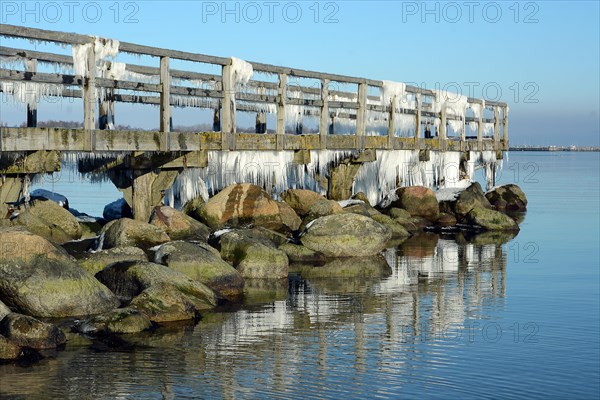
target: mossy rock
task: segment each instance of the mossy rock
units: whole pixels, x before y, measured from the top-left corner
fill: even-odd
[[[500,212],[494,210],[483,208],[474,208],[468,213],[466,218],[470,224],[481,227],[483,230],[493,231],[497,230],[502,231],[518,231],[520,226],[510,217]]]
[[[75,325],[75,329],[84,334],[94,335],[111,334],[124,334],[139,333],[152,327],[152,323],[149,318],[134,308],[128,307],[113,310],[93,317],[80,322]]]

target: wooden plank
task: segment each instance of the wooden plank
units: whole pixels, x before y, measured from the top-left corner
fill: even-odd
[[[136,54],[147,55],[158,57],[168,57],[174,59],[220,65],[223,66],[230,65],[232,59],[223,57],[219,57],[201,54],[161,48],[135,44],[127,42],[120,42],[119,47],[119,51]]]
[[[0,24],[0,35],[12,37],[39,40],[46,42],[54,42],[68,44],[82,44],[93,43],[94,39],[92,36],[83,35],[72,33],[67,33],[55,31],[4,24]]]

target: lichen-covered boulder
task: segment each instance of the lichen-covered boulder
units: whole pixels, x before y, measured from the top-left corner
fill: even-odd
[[[214,292],[203,284],[181,273],[163,265],[147,262],[121,262],[110,265],[96,274],[96,278],[108,287],[121,299],[122,303],[138,310],[146,315],[151,321],[158,322],[173,321],[194,318],[203,310],[209,309],[215,306],[217,301]]]
[[[326,200],[325,197],[318,193],[309,190],[299,189],[290,189],[282,193],[281,197],[296,213],[296,214],[302,218],[307,216],[313,204],[318,201],[322,200]]]
[[[38,216],[30,213],[26,211],[22,211],[17,217],[8,222],[8,226],[17,227],[22,227],[33,233],[42,237],[56,244],[63,244],[74,239],[69,235],[59,226],[50,224]]]
[[[111,222],[104,226],[101,235],[104,234],[103,244],[102,249],[109,249],[117,247],[122,247],[133,246],[145,249],[170,241],[169,237],[164,230],[156,226],[144,222],[126,218],[122,218]]]
[[[324,254],[314,251],[302,245],[295,244],[289,243],[285,243],[281,245],[280,244],[279,249],[286,253],[290,262],[312,262],[314,263],[323,262],[326,258]]]
[[[94,275],[110,264],[125,261],[148,261],[146,254],[142,249],[131,246],[126,247],[117,247],[105,250],[97,251],[93,253],[88,253],[76,262],[87,271]]]
[[[22,212],[17,219],[26,218],[27,214],[36,216],[42,221],[51,229],[58,228],[67,234],[70,240],[81,238],[81,229],[77,220],[76,217],[63,207],[55,202],[44,198],[36,198],[32,200],[30,205],[27,210]]]
[[[158,206],[153,209],[149,223],[165,231],[171,239],[176,240],[192,238],[198,238],[203,240],[207,239],[210,233],[210,229],[205,225],[180,211],[168,206]]]
[[[161,245],[155,249],[154,263],[165,265],[174,270],[180,272],[189,277],[202,283],[211,289],[218,295],[224,298],[234,298],[243,295],[244,280],[239,272],[229,264],[222,259],[218,251],[205,243],[199,242],[193,243],[180,241],[176,241]]]
[[[498,211],[485,208],[478,208],[473,209],[467,214],[466,218],[469,223],[473,225],[478,226],[485,230],[516,231],[520,230],[518,224],[510,217]]]
[[[51,349],[56,348],[66,343],[66,336],[58,327],[52,324],[40,321],[32,317],[15,313],[11,313],[4,317],[0,322],[0,335],[1,335],[22,347],[29,347],[35,349]]]
[[[18,259],[26,262],[40,255],[43,255],[50,259],[59,260],[73,260],[61,246],[56,246],[46,239],[29,231],[23,227],[7,227],[5,228],[0,228],[0,262]]]
[[[439,205],[435,193],[429,188],[421,186],[400,187],[396,191],[397,200],[392,202],[391,206],[404,209],[413,216],[423,217],[429,220],[435,221],[439,214]]]
[[[380,214],[375,214],[371,216],[372,219],[385,226],[389,228],[392,232],[393,238],[405,238],[410,236],[409,231],[401,224],[397,221],[390,217],[390,216],[379,213]]]
[[[508,184],[506,185],[500,186],[493,189],[486,193],[485,196],[489,202],[493,205],[495,209],[500,211],[504,210],[509,211],[526,211],[528,201],[525,194],[519,186],[514,184]]]
[[[216,228],[226,226],[238,227],[249,225],[263,226],[267,228],[276,230],[282,227],[282,222],[279,207],[269,194],[260,187],[252,184],[244,183],[229,186],[225,188],[215,196],[209,199],[205,206],[201,209],[202,216],[202,220],[212,228]]]
[[[220,248],[220,252],[223,259],[231,263],[240,273],[244,279],[277,279],[286,278],[288,274],[289,261],[286,254],[277,248],[274,243],[261,234],[255,231],[247,231],[235,230],[224,233],[219,240]]]
[[[387,241],[391,239],[392,233],[390,229],[368,217],[351,213],[342,213],[319,218],[310,224],[301,238],[302,244],[311,250],[323,253],[329,257],[361,257],[375,255],[383,250]]]
[[[139,333],[152,327],[152,323],[148,317],[137,310],[130,307],[116,309],[99,315],[94,316],[83,321],[80,321],[75,324],[75,329],[81,333],[91,335],[114,334],[124,334]]]

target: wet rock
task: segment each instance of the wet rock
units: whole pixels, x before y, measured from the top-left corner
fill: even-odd
[[[103,270],[96,274],[96,278],[112,290],[121,300],[124,304],[134,308],[145,314],[152,321],[156,322],[173,321],[192,318],[198,315],[200,311],[212,308],[216,305],[216,297],[213,291],[200,282],[196,281],[182,273],[165,266],[148,262],[122,262],[109,265]]]
[[[105,250],[101,250],[94,253],[87,253],[82,259],[78,260],[79,265],[87,271],[94,275],[110,264],[117,262],[128,261],[148,261],[146,254],[142,249],[131,246],[126,247],[117,247]]]
[[[444,213],[440,213],[440,214],[437,221],[436,222],[436,226],[440,227],[441,228],[447,228],[456,226],[457,222],[457,220],[455,216],[451,214]]]
[[[32,317],[15,313],[11,313],[4,317],[0,322],[0,335],[22,347],[29,347],[35,349],[54,349],[66,343],[66,338],[64,333],[55,325],[40,321]]]
[[[156,248],[154,260],[156,263],[163,264],[176,271],[180,272],[189,277],[204,284],[211,289],[219,296],[225,298],[235,298],[243,294],[244,280],[239,272],[229,264],[220,258],[220,254],[217,250],[205,243],[192,243],[180,241],[165,243]]]
[[[222,235],[219,242],[221,255],[223,259],[231,263],[241,274],[244,279],[278,279],[287,277],[289,261],[286,254],[277,248],[274,243],[256,232],[235,230],[228,232]]]
[[[106,205],[103,211],[103,218],[108,222],[119,219],[124,218],[133,218],[133,216],[131,208],[124,198],[122,198]]]
[[[21,347],[15,342],[6,338],[2,335],[0,335],[0,360],[5,361],[12,360],[16,360],[20,358],[22,353]]]
[[[363,257],[377,254],[385,248],[385,244],[392,236],[391,230],[370,218],[361,215],[350,213],[341,213],[320,218],[311,223],[307,228],[305,233],[301,238],[302,244],[313,251],[320,252],[329,257]]]
[[[304,279],[327,278],[356,278],[363,277],[376,278],[389,276],[392,273],[391,268],[383,257],[378,256],[372,257],[362,257],[329,259],[323,266],[316,266],[304,264],[293,264],[293,271],[299,273]]]
[[[287,255],[290,262],[324,262],[326,258],[324,254],[311,250],[304,246],[290,243],[284,243],[278,247]]]
[[[419,259],[430,257],[434,256],[440,235],[434,233],[426,232],[410,237],[399,246],[398,251],[399,256],[404,256]]]
[[[80,322],[75,325],[75,329],[80,333],[92,335],[111,334],[122,334],[139,333],[152,327],[152,323],[149,318],[134,308],[129,307],[117,309],[101,314]]]
[[[510,217],[498,211],[485,208],[474,208],[467,214],[466,218],[469,223],[473,225],[478,226],[485,230],[515,231],[519,230],[518,224]]]
[[[439,208],[437,199],[435,193],[429,188],[421,186],[400,187],[396,191],[397,200],[393,201],[391,205],[393,207],[405,209],[412,216],[422,217],[431,220],[436,220],[439,214]]]
[[[202,221],[212,228],[216,228],[226,226],[239,227],[249,225],[261,226],[276,230],[282,227],[282,222],[279,207],[269,194],[260,187],[252,184],[244,183],[229,186],[210,199],[202,209]]]
[[[12,312],[1,300],[0,302],[0,321],[7,315],[11,313]]]
[[[165,231],[171,239],[176,240],[192,238],[196,238],[206,241],[210,233],[210,229],[205,225],[191,217],[169,206],[158,206],[153,209],[149,223]]]
[[[246,279],[246,284],[244,288],[244,304],[248,305],[261,304],[271,304],[275,301],[285,301],[288,297],[288,281],[287,277],[282,279]]]
[[[518,185],[512,184],[499,186],[486,193],[485,196],[489,202],[493,205],[496,210],[503,211],[503,210],[510,211],[526,211],[528,201],[523,191]]]
[[[103,249],[109,249],[117,247],[124,247],[133,246],[145,249],[170,241],[169,236],[161,229],[153,225],[147,223],[126,218],[112,221],[103,227],[102,234],[104,234]]]
[[[296,213],[296,214],[302,218],[306,217],[309,213],[310,209],[315,202],[322,200],[326,200],[325,197],[315,192],[309,190],[299,189],[290,189],[282,193],[281,197]]]

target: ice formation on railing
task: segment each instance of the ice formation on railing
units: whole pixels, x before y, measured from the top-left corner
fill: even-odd
[[[95,62],[97,70],[96,74],[100,76],[102,75],[102,65],[101,61],[107,59],[114,59],[117,55],[119,51],[119,41],[117,40],[94,37],[94,42],[81,45],[73,45],[72,49],[73,65],[76,75],[87,77],[89,73],[87,69],[87,56],[93,45],[94,49]]]
[[[465,114],[468,103],[468,99],[466,96],[441,90],[434,90],[436,95],[433,100],[432,107],[434,112],[439,113],[445,107],[448,116],[460,118],[458,119],[460,120],[448,119],[448,123],[454,132],[458,133],[462,131],[465,121]],[[435,126],[439,127],[440,119],[435,119]]]
[[[44,97],[48,96],[57,97],[62,97],[62,93],[63,89],[62,85],[43,83],[39,83],[27,81],[2,81],[0,84],[0,89],[5,93],[13,96],[13,101],[16,103],[26,104],[35,109],[37,103]]]

